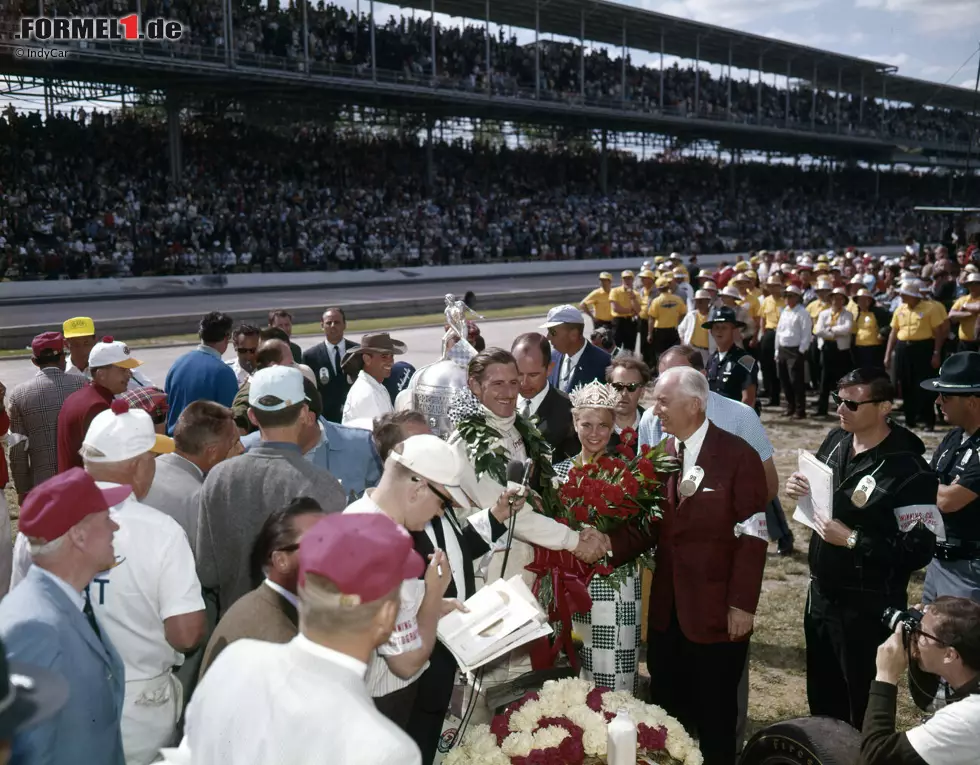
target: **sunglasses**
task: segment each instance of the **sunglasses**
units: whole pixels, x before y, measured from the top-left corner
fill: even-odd
[[[627,391],[632,393],[643,387],[643,383],[636,382],[630,383],[619,383],[615,382],[610,384],[616,391],[621,392]]]
[[[831,395],[835,405],[839,407],[842,403],[849,411],[856,412],[862,405],[869,404],[883,403],[886,399],[873,399],[865,401],[854,401],[841,398],[838,393],[834,392]]]
[[[235,348],[236,352],[240,355],[245,354],[253,355],[257,353],[257,348]]]
[[[447,496],[437,489],[430,483],[414,475],[411,480],[417,483],[424,483],[440,501],[444,507],[451,507],[455,505],[453,499]]]

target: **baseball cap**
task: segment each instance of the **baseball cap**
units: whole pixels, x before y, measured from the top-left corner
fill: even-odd
[[[33,358],[40,359],[42,354],[46,352],[49,356],[64,353],[64,336],[59,332],[49,331],[38,335],[33,340],[31,346]]]
[[[140,366],[143,362],[132,357],[128,345],[120,341],[116,341],[110,336],[104,336],[100,342],[95,344],[89,356],[89,365],[92,369],[112,365],[129,369]]]
[[[633,271],[628,269],[621,271],[621,277],[624,278],[631,278],[635,276]]]
[[[639,275],[641,279],[643,278],[656,279],[656,274],[648,269],[643,269],[645,270],[641,270]]]
[[[747,270],[750,266],[749,262],[743,260],[735,263],[734,267],[736,272],[741,272]]]
[[[612,279],[612,275],[609,271],[604,271],[600,273],[598,278],[601,280],[610,280]]]
[[[81,468],[75,467],[54,476],[31,490],[21,507],[19,521],[19,529],[25,536],[50,542],[63,536],[68,530],[88,516],[105,511],[126,499],[132,492],[132,486],[122,485],[100,490],[93,477]]]
[[[409,437],[390,452],[390,458],[414,473],[432,483],[444,488],[446,493],[461,507],[466,508],[476,505],[465,493],[461,487],[465,466],[457,451],[436,435],[421,434]]]
[[[75,317],[67,320],[63,323],[63,334],[65,338],[73,338],[77,337],[90,336],[95,334],[95,328],[94,321],[88,317]]]
[[[786,294],[791,294],[802,297],[803,294],[801,289],[795,285],[791,284],[784,289]]]
[[[11,740],[16,733],[44,721],[58,712],[68,699],[69,689],[67,681],[61,676],[42,668],[14,662],[8,663],[5,648],[0,641],[0,711],[0,739]]]
[[[174,444],[172,439],[156,433],[151,416],[142,409],[129,409],[129,402],[123,399],[115,399],[109,409],[99,413],[92,421],[84,438],[83,444],[102,453],[104,457],[85,457],[92,462],[122,462],[139,456],[148,452],[159,454],[174,452]]]
[[[573,305],[566,304],[557,306],[549,310],[545,323],[538,328],[545,328],[545,329],[565,324],[584,324],[584,318],[581,311]]]
[[[278,411],[297,404],[309,402],[304,389],[304,376],[296,367],[272,366],[258,371],[251,377],[248,399],[250,407],[264,411]]]
[[[302,585],[308,572],[323,577],[339,588],[338,604],[351,607],[376,601],[393,591],[402,581],[417,579],[423,572],[425,564],[419,553],[415,551],[413,539],[406,529],[382,513],[335,513],[322,518],[303,535],[299,548],[299,580]]]

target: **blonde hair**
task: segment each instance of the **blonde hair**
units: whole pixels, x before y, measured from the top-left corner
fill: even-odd
[[[390,602],[398,603],[400,587],[396,586],[393,590],[383,597],[371,602],[349,605],[344,603],[344,597],[337,586],[328,579],[311,573],[306,573],[304,583],[298,587],[300,627],[302,631],[309,630],[322,635],[360,633],[366,631],[384,606]]]

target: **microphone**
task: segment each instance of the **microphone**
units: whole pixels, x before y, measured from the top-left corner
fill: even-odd
[[[528,458],[523,461],[515,460],[510,460],[506,468],[506,477],[508,485],[512,483],[517,484],[523,489],[527,489],[533,464],[532,459]]]

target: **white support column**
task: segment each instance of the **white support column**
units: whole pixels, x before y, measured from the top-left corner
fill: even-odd
[[[788,127],[790,120],[790,85],[789,81],[791,76],[791,60],[787,59],[787,71],[786,75],[787,81],[786,86],[785,109],[785,126]]]
[[[540,101],[540,52],[539,48],[540,12],[540,4],[539,0],[535,0],[535,98]]]
[[[581,50],[580,67],[580,93],[583,103],[585,99],[585,18],[584,8],[581,12],[580,31],[580,46]]]
[[[841,105],[840,105],[842,85],[842,68],[838,68],[838,73],[836,99],[836,130],[839,134],[841,130]]]
[[[665,100],[664,99],[664,49],[665,41],[663,28],[661,28],[660,39],[660,78],[659,103],[660,111],[663,112]]]
[[[430,48],[431,66],[432,86],[436,88],[437,76],[437,63],[436,40],[435,0],[431,0],[430,9]]]
[[[694,112],[695,116],[699,116],[700,112],[699,108],[700,84],[700,34],[696,34],[696,49],[695,72]]]
[[[731,38],[729,39],[728,54],[727,90],[726,120],[732,120],[732,71],[733,49]]]
[[[815,130],[815,124],[817,100],[817,86],[818,68],[816,63],[814,63],[812,82],[811,120],[811,130]]]
[[[760,52],[759,58],[758,69],[759,78],[757,84],[757,124],[761,125],[762,109],[762,89],[763,67],[763,56]]]
[[[624,15],[622,22],[622,39],[621,62],[621,102],[625,107],[626,97],[626,20]]]
[[[375,83],[377,80],[376,57],[376,34],[375,25],[374,0],[370,0],[370,40],[371,62],[371,69],[372,79]]]

